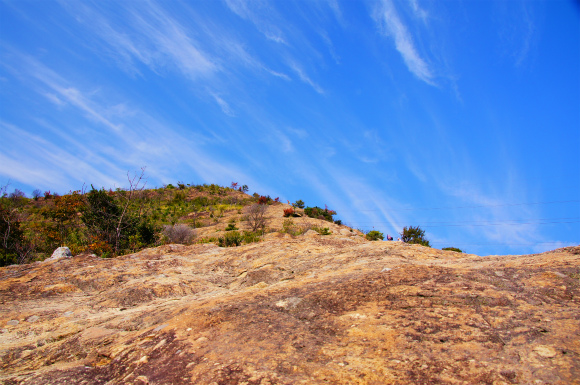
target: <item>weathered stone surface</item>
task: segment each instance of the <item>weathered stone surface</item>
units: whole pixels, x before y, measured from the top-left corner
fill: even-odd
[[[479,257],[395,242],[369,242],[357,237],[338,235],[293,238],[273,237],[264,242],[233,248],[220,248],[212,244],[186,246],[167,245],[112,259],[81,256],[56,263],[0,267],[0,383],[13,384],[244,384],[517,384],[577,384],[580,377],[580,246],[535,255]],[[38,316],[34,323],[10,321],[27,320]]]
[[[50,258],[46,259],[45,262],[48,261],[53,261],[58,260],[64,258],[71,258],[72,254],[69,248],[67,247],[58,247],[53,253]]]

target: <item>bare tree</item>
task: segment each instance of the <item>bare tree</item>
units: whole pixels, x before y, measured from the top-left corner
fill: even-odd
[[[253,204],[248,208],[247,215],[247,220],[250,226],[254,232],[258,230],[264,230],[266,226],[266,221],[265,214],[267,209],[266,205],[258,204]]]
[[[145,169],[147,167],[142,167],[140,174],[135,173],[131,179],[130,172],[127,173],[127,177],[129,184],[129,188],[125,194],[120,194],[121,208],[116,228],[115,247],[115,251],[119,251],[119,241],[124,230],[132,225],[129,221],[124,220],[128,212],[129,207],[144,189],[146,185],[146,181],[144,181]],[[142,207],[139,207],[138,216],[140,218]]]
[[[140,173],[136,173],[132,178],[128,172],[127,177],[129,184],[129,189],[117,189],[116,193],[102,189],[98,190],[91,185],[92,190],[85,195],[85,200],[86,208],[83,212],[81,219],[89,229],[91,237],[100,242],[105,242],[112,250],[116,254],[122,249],[128,238],[128,236],[135,232],[137,225],[142,220],[143,200],[138,201],[139,196],[141,195],[145,186],[144,179],[145,168],[143,167]]]
[[[43,196],[43,194],[41,190],[39,189],[35,189],[32,193],[32,198],[33,196],[34,200],[38,200],[39,198]]]

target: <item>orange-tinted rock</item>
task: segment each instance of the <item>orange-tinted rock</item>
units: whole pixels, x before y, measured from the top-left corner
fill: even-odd
[[[8,384],[105,384],[174,384],[187,383],[210,384],[425,384],[446,383],[469,384],[577,384],[580,377],[580,246],[535,255],[479,257],[395,242],[368,242],[358,236],[346,237],[333,229],[333,235],[310,237],[269,237],[266,241],[234,248],[220,248],[212,244],[186,246],[168,245],[113,259],[84,256],[43,263],[0,268],[0,382]]]

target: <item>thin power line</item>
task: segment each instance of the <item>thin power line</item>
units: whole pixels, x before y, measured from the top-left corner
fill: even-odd
[[[462,225],[494,223],[500,224],[507,223],[521,224],[521,222],[530,223],[550,221],[573,220],[580,220],[580,217],[565,217],[563,218],[543,218],[532,220],[528,219],[500,220],[472,221],[454,221],[450,222],[432,221],[424,222],[426,221],[413,221],[426,225],[431,225],[429,224],[438,225]],[[368,222],[350,222],[348,223],[361,224],[388,224],[391,222],[385,221],[370,221]]]
[[[573,243],[559,242],[545,242],[523,243],[459,243],[451,241],[447,242],[441,241],[430,241],[430,244],[452,244],[460,246],[470,245],[485,246],[531,246],[547,244],[554,244],[563,245],[562,247],[576,246],[580,244]]]
[[[432,210],[462,209],[471,208],[498,207],[518,206],[533,205],[551,204],[562,203],[576,203],[580,202],[580,200],[566,200],[562,201],[535,202],[523,203],[511,203],[505,204],[483,205],[459,206],[437,207],[431,207],[403,208],[395,209],[397,208],[386,208],[382,210],[377,209],[359,210],[341,210],[341,212],[357,211],[358,212],[367,212],[390,211],[402,211],[425,210],[425,211]]]
[[[423,227],[460,227],[483,226],[511,226],[531,224],[541,225],[548,224],[563,224],[576,223],[580,223],[580,220],[576,221],[563,221],[541,222],[529,222],[509,223],[501,222],[497,223],[477,224],[456,224],[434,225],[426,225]]]

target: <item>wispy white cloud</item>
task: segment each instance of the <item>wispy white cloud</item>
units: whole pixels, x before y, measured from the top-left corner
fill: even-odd
[[[328,166],[326,169],[332,179],[337,185],[339,191],[345,195],[344,200],[337,200],[336,204],[337,210],[340,209],[339,213],[344,222],[352,224],[356,228],[364,228],[368,229],[374,224],[381,224],[381,228],[391,229],[394,232],[402,230],[401,223],[401,218],[389,208],[402,206],[399,202],[385,194],[385,191],[379,191],[373,187],[370,183],[366,182],[363,177],[351,173],[347,170],[342,169],[335,166]]]
[[[275,12],[264,3],[253,3],[246,0],[225,0],[226,4],[230,10],[240,17],[249,21],[255,25],[256,27],[267,39],[280,44],[287,44],[285,37],[281,30],[272,22],[279,19]]]
[[[548,240],[542,235],[538,224],[533,222],[539,218],[536,207],[524,205],[509,205],[515,202],[520,202],[529,200],[523,184],[513,175],[507,173],[505,183],[491,191],[486,191],[475,184],[479,178],[472,178],[470,183],[457,183],[458,176],[436,180],[436,185],[449,196],[456,197],[457,206],[479,206],[468,211],[462,210],[461,221],[468,221],[474,223],[494,223],[494,226],[466,226],[462,228],[466,238],[480,240],[478,242],[511,245],[531,245]],[[521,250],[521,246],[515,246]],[[523,220],[520,224],[518,220]]]
[[[419,18],[426,24],[429,16],[427,12],[423,9],[420,6],[418,0],[408,0],[409,3],[412,9],[415,16]]]
[[[333,12],[338,22],[343,22],[343,14],[337,0],[327,0],[326,2]]]
[[[123,23],[114,24],[112,20],[120,15],[108,15],[106,10],[80,3],[70,4],[66,2],[60,2],[74,17],[80,23],[90,30],[111,50],[117,54],[117,59],[123,62],[125,66],[139,72],[131,63],[135,61],[140,62],[156,73],[160,68],[169,68],[174,67],[187,77],[193,79],[210,75],[219,70],[210,55],[199,47],[200,45],[179,22],[170,16],[159,6],[155,2],[149,1],[142,3],[125,3],[117,10],[123,13]]]
[[[231,117],[232,117],[236,116],[233,110],[227,102],[217,94],[213,93],[211,94],[220,107],[224,113],[225,114]]]
[[[123,172],[106,160],[102,162],[90,156],[91,150],[83,155],[92,160],[92,164],[81,158],[73,151],[68,151],[69,146],[57,145],[37,135],[32,134],[16,126],[0,120],[0,127],[6,140],[10,140],[11,146],[0,153],[0,173],[20,182],[43,188],[55,188],[66,189],[66,186],[71,186],[71,180],[78,178],[82,180],[111,186],[117,181],[108,175]],[[107,175],[98,169],[105,164],[107,166]]]
[[[386,33],[394,39],[395,45],[397,50],[401,55],[410,72],[426,83],[431,85],[435,85],[433,71],[426,62],[420,55],[417,50],[412,36],[407,27],[403,23],[396,10],[394,5],[391,0],[383,0],[381,4],[382,6],[378,8],[375,18],[384,28]]]
[[[500,43],[497,45],[501,54],[511,59],[516,67],[520,67],[530,59],[531,54],[533,54],[536,43],[538,30],[536,24],[535,17],[538,7],[542,7],[541,3],[534,3],[531,7],[529,2],[522,1],[516,2],[498,2],[494,3],[494,9],[497,13],[494,18]]]
[[[536,28],[531,14],[529,9],[524,2],[522,3],[523,9],[523,36],[521,46],[516,55],[516,66],[521,66],[522,64],[528,56],[533,42]]]
[[[302,68],[296,62],[292,62],[289,64],[292,70],[297,74],[301,81],[311,86],[316,92],[320,94],[324,94],[324,90],[308,76]]]
[[[113,185],[104,175],[118,175],[122,177],[128,169],[138,169],[143,166],[148,166],[148,174],[158,180],[165,180],[176,174],[175,165],[191,170],[205,181],[216,182],[216,175],[227,180],[243,180],[247,183],[254,180],[246,172],[235,165],[220,159],[218,155],[208,153],[202,148],[207,140],[194,132],[188,132],[187,136],[180,134],[178,125],[165,121],[126,102],[117,102],[125,98],[104,87],[97,92],[85,92],[82,86],[72,84],[69,80],[31,57],[12,51],[20,65],[19,70],[12,74],[32,90],[44,98],[51,94],[56,95],[63,110],[55,113],[52,118],[59,122],[59,129],[51,125],[52,134],[61,137],[66,146],[59,147],[43,137],[48,130],[40,130],[38,134],[29,133],[39,128],[20,128],[3,121],[2,132],[7,132],[9,127],[14,134],[6,142],[11,144],[11,158],[19,160],[19,166],[13,165],[14,161],[1,162],[0,173],[22,182],[31,184],[37,175],[46,175],[39,181],[58,181],[59,186],[66,185],[67,181],[78,180]],[[216,93],[216,100],[227,113],[229,105]],[[79,116],[86,118],[82,130],[76,127]],[[74,138],[77,134],[80,141],[76,144],[65,138]],[[49,126],[31,116],[38,126]],[[9,170],[22,171],[21,176]],[[91,143],[89,148],[81,143]],[[96,169],[107,170],[101,174]],[[24,160],[24,152],[30,155]],[[48,98],[55,102],[55,97]],[[42,170],[39,174],[35,169]]]

